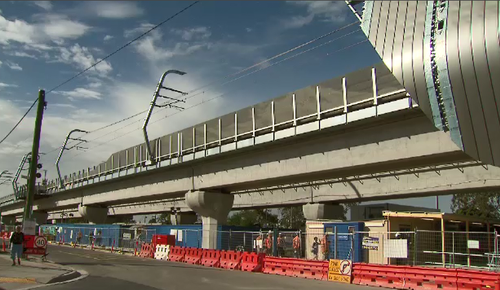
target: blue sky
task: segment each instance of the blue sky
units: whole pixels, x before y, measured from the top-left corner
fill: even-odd
[[[75,128],[91,130],[146,109],[161,73],[169,69],[186,70],[187,76],[169,78],[169,85],[181,90],[188,91],[217,80],[356,20],[343,1],[324,2],[248,1],[244,2],[228,1],[215,2],[203,1],[85,74],[47,95],[48,107],[45,113],[41,151],[52,153],[42,157],[49,177],[54,177],[55,171],[52,165],[66,133]],[[47,1],[42,2],[2,1],[0,7],[0,135],[4,135],[36,97],[39,88],[50,89],[62,82],[189,4],[184,1],[99,2]],[[156,137],[330,78],[377,63],[381,60],[368,42],[337,53],[333,52],[366,38],[359,30],[348,36],[278,65],[266,68],[259,72],[224,86],[212,86],[190,101],[192,105],[222,94],[221,97],[157,123],[151,127],[150,136]],[[67,152],[62,163],[63,172],[77,171],[105,160],[111,153],[139,143],[142,137],[138,129],[143,115],[98,133],[86,135],[87,139],[97,139],[84,146],[91,148],[87,152],[75,151]],[[8,140],[0,146],[0,159],[1,169],[15,170],[23,154],[30,150],[33,119],[33,112]],[[330,37],[327,41],[359,29],[355,25]],[[434,198],[418,200],[421,205],[433,206]],[[9,187],[2,186],[0,196],[10,192]],[[153,120],[165,117],[165,111],[154,115]],[[318,45],[321,41],[307,47]]]

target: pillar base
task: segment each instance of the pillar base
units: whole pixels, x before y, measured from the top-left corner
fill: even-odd
[[[6,225],[14,225],[16,222],[16,217],[14,216],[1,216],[1,222]]]
[[[178,213],[176,214],[171,214],[170,216],[170,220],[172,225],[191,224],[197,223],[196,222],[198,218],[196,214],[197,213]]]
[[[106,222],[108,210],[106,207],[101,207],[85,206],[79,205],[78,207],[78,211],[84,220],[88,221],[90,223],[99,224],[103,224]]]
[[[34,219],[36,223],[40,225],[45,224],[47,224],[48,214],[47,212],[33,212],[32,214],[32,218]]]
[[[304,217],[308,220],[329,220],[336,219],[340,220],[344,218],[343,207],[340,205],[325,204],[317,203],[312,203],[303,205],[303,209]]]

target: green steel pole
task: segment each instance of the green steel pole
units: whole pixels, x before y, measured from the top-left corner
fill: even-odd
[[[39,90],[38,99],[37,116],[36,116],[31,157],[29,171],[28,190],[26,198],[26,203],[24,213],[24,221],[31,220],[32,214],[33,199],[34,199],[36,184],[36,176],[38,161],[39,149],[41,133],[42,122],[43,116],[43,112],[46,105],[45,100],[45,90]]]

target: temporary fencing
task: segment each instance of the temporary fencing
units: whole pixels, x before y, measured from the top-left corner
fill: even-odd
[[[238,270],[241,268],[241,261],[243,253],[242,252],[228,251],[221,251],[220,263],[220,267],[225,269]]]
[[[200,264],[201,256],[202,258],[203,249],[197,248],[187,248],[185,252],[184,262],[189,264],[193,264],[196,265]]]
[[[103,249],[122,252],[134,253],[140,249],[143,243],[148,242],[152,240],[152,236],[156,233],[156,229],[147,229],[139,227],[133,227],[125,228],[118,225],[111,227],[74,226],[61,226],[45,225],[40,227],[40,232],[45,236],[49,236],[48,240],[51,240],[60,244],[73,244],[74,246],[83,247],[94,249]]]
[[[171,247],[169,252],[168,257],[169,261],[178,262],[184,262],[184,260],[186,253],[186,248],[179,247],[173,246],[175,247]]]
[[[219,267],[220,265],[221,252],[217,250],[213,250],[205,249],[202,252],[202,256],[200,264],[207,267]]]
[[[153,245],[149,243],[143,243],[140,251],[139,256],[143,258],[154,258],[155,250],[153,247]]]
[[[242,256],[241,265],[241,269],[242,271],[251,272],[262,272],[262,270],[265,254],[260,254],[244,252]]]
[[[167,245],[159,244],[157,245],[156,246],[156,250],[154,254],[154,258],[158,260],[168,260],[168,257],[170,249],[170,245]]]

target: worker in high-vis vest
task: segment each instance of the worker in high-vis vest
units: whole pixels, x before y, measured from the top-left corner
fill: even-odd
[[[296,258],[300,258],[300,239],[299,234],[296,234],[296,235],[293,240],[294,257]]]
[[[325,234],[322,239],[321,242],[321,246],[324,260],[328,260],[329,244],[329,243],[327,239],[327,235]]]
[[[271,256],[272,254],[272,244],[273,242],[271,234],[268,234],[267,238],[265,240],[266,255]]]

